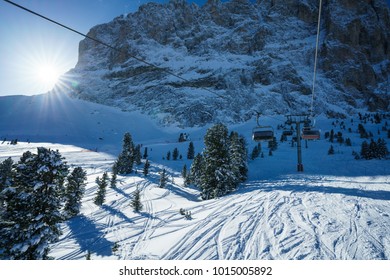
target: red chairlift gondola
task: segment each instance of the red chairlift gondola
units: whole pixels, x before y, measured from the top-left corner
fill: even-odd
[[[302,139],[309,140],[319,140],[320,138],[320,131],[317,129],[312,128],[314,127],[304,127],[302,131],[302,136],[301,134]]]

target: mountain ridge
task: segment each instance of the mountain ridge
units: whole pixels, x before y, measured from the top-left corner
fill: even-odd
[[[318,11],[318,2],[313,0],[263,1],[232,0],[223,3],[218,0],[210,0],[202,7],[179,0],[172,0],[167,4],[149,3],[141,6],[137,12],[117,17],[111,22],[93,27],[87,35],[112,45],[120,53],[86,38],[80,42],[78,64],[64,76],[65,90],[73,96],[127,110],[139,110],[158,119],[164,125],[195,126],[215,122],[239,123],[251,119],[255,110],[267,114],[308,113],[312,97],[312,86],[315,42]],[[389,110],[388,82],[390,69],[390,21],[389,10],[383,0],[356,3],[350,0],[336,1],[324,1],[320,34],[319,60],[314,100],[314,115],[325,114],[331,117],[352,115],[359,110]],[[169,72],[184,78],[173,77]],[[151,64],[141,63],[141,59]]]

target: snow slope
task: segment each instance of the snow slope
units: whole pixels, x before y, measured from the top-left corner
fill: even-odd
[[[87,251],[91,252],[92,259],[390,259],[390,162],[386,160],[353,160],[352,150],[359,151],[361,140],[356,132],[358,121],[344,120],[347,128],[352,127],[352,134],[343,129],[343,135],[352,139],[353,147],[333,143],[336,153],[332,156],[326,154],[331,144],[324,139],[308,143],[308,148],[303,147],[304,173],[296,173],[296,149],[288,142],[281,143],[272,156],[268,156],[268,148],[263,144],[264,157],[249,161],[249,179],[235,192],[225,197],[207,201],[202,201],[196,188],[182,186],[181,170],[184,164],[191,165],[185,157],[189,142],[177,143],[179,133],[187,132],[194,143],[196,152],[201,152],[202,140],[207,127],[186,129],[158,127],[150,118],[136,112],[123,112],[117,109],[57,95],[44,95],[33,97],[0,97],[0,137],[8,140],[0,143],[0,161],[11,155],[16,160],[26,150],[36,151],[36,147],[43,146],[59,150],[71,166],[81,166],[88,172],[88,183],[80,215],[62,224],[63,234],[58,242],[52,245],[51,256],[57,259],[84,259]],[[142,174],[143,165],[138,166],[139,173],[120,177],[117,189],[108,189],[106,201],[102,207],[96,206],[93,202],[97,189],[95,178],[110,170],[120,148],[124,131],[128,131],[133,135],[134,141],[148,147],[149,159],[152,163],[150,175],[146,178]],[[255,122],[253,121],[229,127],[247,137],[249,152],[255,145],[250,139],[251,129]],[[137,187],[141,189],[144,208],[140,213],[135,213],[130,206],[131,195]],[[333,128],[339,132],[339,125],[332,126],[333,120],[321,118],[316,121],[323,133]],[[167,170],[171,179],[166,189],[158,188],[159,173],[163,168]],[[184,158],[176,161],[162,159],[168,151],[172,151],[176,146]],[[275,127],[284,121],[283,115],[264,119]],[[364,126],[377,137],[377,130],[383,126],[368,123]],[[180,207],[191,212],[192,219],[187,219],[179,213]],[[8,139],[19,139],[18,145],[10,145]],[[279,139],[281,131],[275,130]],[[113,251],[114,245],[118,245],[118,249]]]

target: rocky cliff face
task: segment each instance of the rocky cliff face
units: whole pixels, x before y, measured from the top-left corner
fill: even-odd
[[[72,81],[69,85],[73,94],[82,98],[131,110],[139,110],[159,118],[162,123],[187,126],[200,125],[215,121],[238,122],[251,118],[254,111],[260,111],[266,114],[308,113],[311,104],[315,43],[319,0],[233,0],[223,3],[218,0],[210,0],[202,7],[179,0],[172,0],[167,4],[151,3],[141,6],[137,12],[116,18],[109,23],[93,27],[88,35],[113,46],[114,50],[87,39],[80,42],[78,64],[68,74]],[[359,109],[380,110],[389,110],[390,36],[390,23],[389,10],[383,0],[323,0],[318,67],[313,109],[316,114],[347,115]]]

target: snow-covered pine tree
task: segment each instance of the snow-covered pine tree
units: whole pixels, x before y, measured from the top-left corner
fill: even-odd
[[[79,214],[80,209],[81,205],[81,200],[84,194],[85,190],[87,175],[86,171],[83,170],[82,167],[76,167],[67,178],[67,183],[65,193],[65,204],[64,208],[65,216],[69,218],[73,217]]]
[[[101,179],[98,176],[95,181],[98,186],[98,189],[97,194],[94,200],[94,203],[99,206],[103,204],[105,200],[106,190],[108,183],[108,176],[107,172],[104,172]]]
[[[165,169],[163,169],[160,175],[159,186],[161,188],[165,188],[167,184],[168,180],[168,176]]]
[[[195,150],[193,142],[191,141],[189,144],[187,154],[187,159],[194,159],[195,154]]]
[[[133,208],[135,212],[140,212],[142,210],[143,206],[141,200],[141,192],[137,187],[133,194],[133,196],[130,204],[132,208]]]
[[[131,134],[128,132],[124,134],[122,150],[118,157],[118,158],[115,164],[118,174],[130,174],[133,170],[133,166],[135,158],[134,151],[134,145]]]
[[[185,163],[184,165],[181,172],[182,178],[186,178],[187,176],[187,166]]]
[[[59,224],[63,218],[60,211],[64,200],[64,181],[68,171],[68,167],[64,161],[64,159],[59,152],[40,147],[37,153],[25,152],[19,161],[15,166],[15,171],[13,181],[13,185],[4,190],[7,202],[5,212],[3,218],[6,223],[6,227],[1,230],[1,239],[3,243],[3,253],[6,259],[23,259],[27,260],[48,259],[49,248],[49,244],[57,240],[60,234]]]
[[[229,156],[229,151],[228,130],[226,126],[220,123],[208,129],[204,138],[205,147],[203,152],[204,166],[203,171],[200,177],[200,181],[201,197],[206,200],[222,196],[226,194],[232,187],[234,180],[234,174],[231,170]]]
[[[199,152],[195,157],[191,165],[189,174],[188,178],[188,182],[191,184],[197,185],[198,186],[200,185],[200,181],[201,175],[203,172],[204,164],[203,157]]]
[[[112,188],[116,188],[117,180],[117,173],[115,169],[113,167],[112,174],[110,181],[110,187]]]
[[[12,159],[9,157],[0,163],[0,192],[6,188],[7,187],[11,185],[12,179],[12,172],[13,172],[12,168],[14,163]]]
[[[4,201],[4,198],[2,192],[5,188],[10,187],[12,184],[13,170],[13,166],[14,162],[13,161],[10,157],[0,163],[0,222],[1,220],[1,216],[4,209],[3,205]]]
[[[147,176],[149,174],[149,170],[150,164],[148,159],[147,158],[144,165],[143,172],[144,176]]]
[[[248,169],[247,160],[247,156],[248,158],[247,152],[245,138],[241,136],[236,132],[231,132],[229,139],[229,157],[230,161],[231,169],[234,173],[237,180],[235,186],[242,182],[244,182],[247,178]]]

